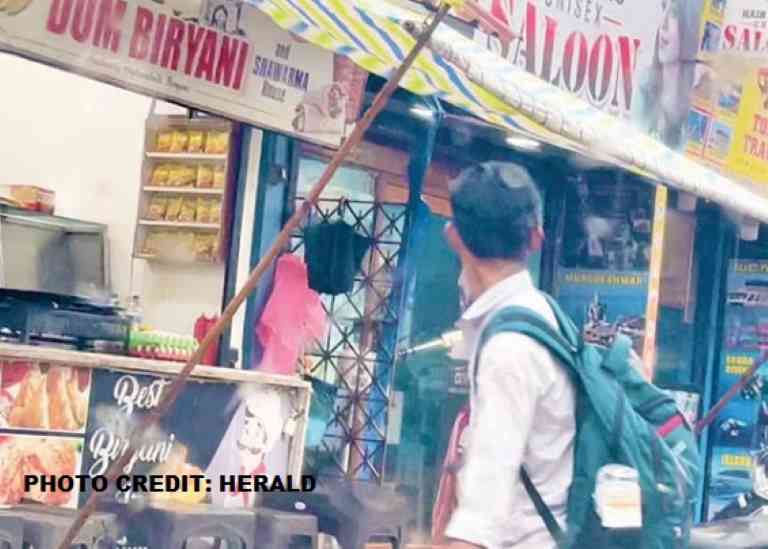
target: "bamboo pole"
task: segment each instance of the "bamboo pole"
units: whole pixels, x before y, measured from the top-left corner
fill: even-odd
[[[227,306],[220,317],[170,386],[167,395],[157,407],[149,413],[131,435],[129,450],[113,463],[106,475],[110,485],[114,483],[140,446],[144,434],[170,410],[180,394],[193,370],[209,348],[221,335],[239,308],[256,288],[261,278],[272,263],[289,243],[293,233],[318,199],[350,152],[358,146],[375,119],[381,112],[398,87],[400,82],[426,45],[433,33],[448,13],[453,2],[446,0],[442,5],[405,59],[375,98],[371,106],[336,153],[317,182],[308,194],[305,200],[286,223],[267,254],[261,259],[242,288]],[[87,520],[95,512],[103,493],[94,491],[76,517],[72,525],[59,545],[59,549],[70,549],[75,537]]]

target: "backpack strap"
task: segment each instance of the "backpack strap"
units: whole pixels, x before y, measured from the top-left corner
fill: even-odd
[[[565,548],[565,534],[548,506],[543,499],[524,468],[521,468],[521,479],[526,491],[533,503],[537,512],[545,524],[548,531],[554,540],[558,548]]]
[[[488,323],[481,334],[476,357],[473,377],[476,390],[480,354],[485,344],[494,335],[504,332],[516,332],[530,337],[545,347],[562,363],[570,368],[572,374],[577,375],[575,357],[581,348],[581,339],[578,331],[570,320],[551,297],[543,293],[557,320],[560,331],[556,330],[541,316],[526,307],[513,306],[507,307],[496,313]],[[556,518],[538,491],[524,467],[521,467],[520,476],[526,491],[539,515],[559,548],[565,547],[565,535]]]

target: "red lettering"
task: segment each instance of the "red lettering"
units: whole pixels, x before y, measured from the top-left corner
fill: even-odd
[[[165,38],[161,60],[161,67],[176,71],[179,63],[181,51],[181,44],[183,39],[184,29],[184,22],[175,18],[171,18],[168,24],[168,31]]]
[[[215,58],[217,33],[210,29],[206,31],[194,77],[199,79],[205,77],[206,80],[213,81],[213,77]]]
[[[566,39],[562,71],[564,84],[569,91],[577,94],[583,86],[587,70],[588,44],[585,36],[580,32],[574,32]],[[576,47],[578,47],[578,57],[576,61],[576,76],[574,81],[573,77],[573,67]]]
[[[765,117],[759,114],[755,114],[754,118],[754,122],[753,131],[760,133],[760,134],[768,136],[768,117]]]
[[[93,45],[98,48],[109,49],[116,53],[118,52],[121,38],[121,29],[127,6],[125,0],[116,0],[114,7],[111,0],[101,0],[93,41]]]
[[[736,39],[737,29],[735,25],[727,25],[724,30],[724,49],[733,49],[736,44]]]
[[[633,92],[633,77],[636,65],[638,51],[642,42],[636,38],[631,41],[629,37],[623,36],[618,39],[619,53],[619,61],[617,81],[614,96],[611,103],[614,107],[619,106],[619,90],[623,88],[624,96],[624,107],[627,111],[631,109],[631,104]],[[623,82],[623,86],[619,86],[619,81]]]
[[[167,18],[165,14],[161,14],[158,18],[151,50],[149,62],[154,65],[158,65],[158,60],[160,53],[160,49],[163,42],[162,38],[163,38],[165,31]]]
[[[526,48],[525,47],[526,63],[526,70],[531,73],[535,73],[536,65],[536,26],[537,14],[536,5],[529,3],[527,6],[525,26]]]
[[[589,64],[589,90],[593,99],[597,102],[599,106],[603,104],[607,98],[613,73],[613,50],[610,39],[607,35],[601,35],[593,45],[590,53]],[[598,77],[602,75],[601,86],[598,86]],[[598,70],[602,60],[602,71]]]
[[[557,29],[558,25],[557,20],[546,16],[545,19],[545,39],[543,57],[543,64],[541,78],[548,82],[551,80],[552,67],[554,52],[554,47]]]
[[[55,34],[64,34],[68,24],[72,6],[72,0],[53,0],[50,9],[46,25],[48,31]]]
[[[75,7],[71,32],[72,37],[78,42],[82,43],[88,40],[91,34],[93,27],[94,14],[96,7],[96,0],[77,0]]]
[[[192,23],[188,23],[187,40],[187,54],[186,58],[185,73],[190,76],[192,72],[193,63],[196,57],[205,29]]]
[[[149,36],[153,21],[153,14],[149,9],[141,7],[137,7],[134,27],[129,52],[129,57],[139,60],[145,60],[150,39]]]
[[[750,51],[750,44],[751,36],[749,28],[744,28],[742,32],[741,40],[740,40],[738,48],[743,51]]]
[[[237,68],[234,82],[232,86],[233,89],[238,91],[241,89],[244,77],[246,64],[249,52],[249,46],[247,42],[243,41],[240,44],[240,49]]]
[[[237,61],[237,56],[239,45],[239,41],[235,39],[230,40],[228,36],[223,37],[215,73],[215,80],[216,84],[222,84],[228,87],[231,85],[235,62]]]

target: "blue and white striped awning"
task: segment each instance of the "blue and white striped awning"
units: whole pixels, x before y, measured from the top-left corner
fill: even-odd
[[[422,52],[402,82],[403,87],[418,95],[434,95],[493,124],[513,131],[527,133],[546,143],[580,153],[599,161],[609,162],[667,185],[718,203],[736,213],[768,223],[768,200],[761,190],[745,182],[736,182],[671,149],[616,117],[598,110],[582,100],[506,62],[446,25],[441,25],[431,40],[430,48]],[[414,45],[417,38],[407,28],[422,28],[423,16],[395,6],[385,0],[248,0],[272,18],[279,26],[316,45],[348,57],[368,71],[386,78],[400,65]]]

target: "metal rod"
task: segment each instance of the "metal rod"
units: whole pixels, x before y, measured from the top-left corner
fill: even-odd
[[[262,276],[289,243],[293,233],[318,199],[348,155],[363,139],[365,133],[383,109],[398,87],[400,82],[412,65],[450,9],[450,4],[444,3],[435,15],[406,58],[378,94],[368,110],[355,126],[352,132],[335,154],[320,178],[308,194],[305,200],[286,223],[267,254],[261,258],[242,288],[226,307],[219,319],[205,337],[198,348],[172,383],[165,398],[157,407],[149,413],[131,435],[129,450],[113,463],[106,475],[108,482],[112,484],[131,460],[139,447],[143,435],[168,412],[180,394],[193,370],[213,343],[218,339],[229,324],[239,308],[256,288]],[[72,525],[59,545],[59,549],[70,549],[77,534],[96,508],[103,494],[94,490],[76,517]]]
[[[699,434],[716,419],[719,414],[725,407],[751,380],[759,369],[765,364],[768,357],[768,352],[763,352],[760,358],[756,360],[752,366],[730,389],[706,415],[696,424],[695,429],[696,434]]]

